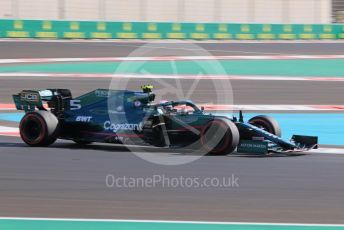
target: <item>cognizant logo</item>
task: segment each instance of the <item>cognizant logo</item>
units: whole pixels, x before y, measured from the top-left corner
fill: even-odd
[[[139,124],[134,124],[124,123],[118,124],[114,124],[109,121],[106,121],[104,124],[104,129],[106,130],[110,130],[114,132],[114,133],[118,131],[119,130],[130,130],[135,131],[133,130],[138,130],[140,129]]]

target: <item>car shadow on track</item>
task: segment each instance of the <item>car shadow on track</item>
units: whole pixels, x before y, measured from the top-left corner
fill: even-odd
[[[0,148],[17,148],[22,150],[28,148],[37,149],[37,151],[40,151],[48,149],[83,150],[92,151],[101,151],[122,153],[131,152],[139,152],[146,153],[144,152],[153,153],[159,153],[173,155],[184,156],[198,156],[202,154],[194,150],[186,149],[173,149],[152,147],[140,146],[129,146],[109,144],[104,144],[100,143],[85,145],[81,144],[77,144],[73,142],[58,141],[54,144],[48,147],[28,147],[25,143],[7,142],[0,142]],[[294,157],[307,155],[304,153],[284,153],[264,154],[246,153],[248,154],[236,153],[237,152],[221,157],[229,157],[252,158],[263,158],[286,157]],[[205,155],[205,157],[220,157],[222,156]]]

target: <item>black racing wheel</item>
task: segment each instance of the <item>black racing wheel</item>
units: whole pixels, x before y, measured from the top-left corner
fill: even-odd
[[[59,130],[58,126],[59,122],[55,115],[50,112],[46,111],[33,111],[35,112],[30,112],[25,115],[22,119],[19,126],[20,134],[23,141],[30,146],[36,147],[43,146],[48,146],[55,142],[58,136]]]
[[[216,119],[209,122],[202,131],[200,139],[202,145],[208,153],[208,155],[226,155],[232,153],[237,147],[239,143],[240,137],[239,131],[235,124],[231,121],[226,119]]]
[[[277,136],[281,137],[281,130],[280,126],[276,120],[270,116],[260,115],[261,116],[256,116],[250,119],[248,122],[253,125],[259,128],[263,129],[268,132]]]

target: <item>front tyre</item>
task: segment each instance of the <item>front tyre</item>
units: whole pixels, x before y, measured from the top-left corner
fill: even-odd
[[[226,155],[232,153],[237,148],[240,139],[240,135],[237,127],[232,121],[225,119],[216,119],[209,122],[202,131],[200,140],[203,147],[207,152],[207,155]]]
[[[59,130],[58,131],[59,122],[55,115],[50,112],[46,111],[33,111],[35,112],[30,112],[25,115],[22,119],[19,125],[20,135],[22,139],[26,144],[30,146],[37,147],[48,146],[54,143],[57,139]]]
[[[276,120],[273,117],[262,115],[251,118],[248,122],[250,122],[249,123],[268,132],[277,136],[281,137],[281,130],[280,126]]]

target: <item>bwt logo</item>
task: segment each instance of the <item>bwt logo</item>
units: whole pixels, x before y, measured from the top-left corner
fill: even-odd
[[[77,122],[90,122],[92,118],[92,116],[77,116],[76,119]]]
[[[103,90],[96,90],[95,93],[97,97],[100,97],[109,98],[111,93],[109,91]]]
[[[39,95],[35,93],[23,93],[25,94],[21,94],[21,99],[27,101],[38,102],[39,100]]]

